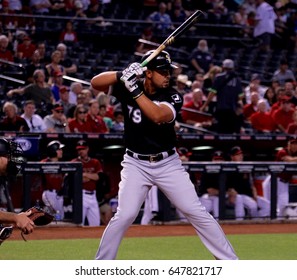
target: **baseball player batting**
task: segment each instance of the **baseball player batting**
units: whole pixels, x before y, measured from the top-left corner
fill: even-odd
[[[183,104],[183,98],[176,90],[169,86],[171,70],[176,67],[172,62],[168,52],[162,51],[146,65],[145,72],[141,65],[154,51],[150,51],[142,57],[141,63],[133,63],[122,71],[109,71],[101,73],[91,80],[92,86],[99,91],[112,86],[111,92],[121,103],[125,121],[125,134],[126,151],[122,164],[121,178],[118,194],[119,198],[117,211],[105,229],[95,258],[99,260],[108,260],[115,259],[122,239],[126,231],[136,218],[148,192],[153,185],[157,186],[182,213],[194,227],[201,240],[216,259],[227,260],[239,259],[220,226],[201,204],[188,174],[182,165],[175,148],[176,144],[176,136],[174,126],[176,117]]]

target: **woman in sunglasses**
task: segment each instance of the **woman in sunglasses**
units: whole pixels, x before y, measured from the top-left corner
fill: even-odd
[[[74,118],[69,121],[69,126],[70,132],[74,133],[78,133],[91,132],[91,127],[89,121],[88,123],[86,119],[87,113],[87,109],[84,104],[78,104],[74,112]]]

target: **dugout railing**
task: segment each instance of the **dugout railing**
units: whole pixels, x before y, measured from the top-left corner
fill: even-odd
[[[72,222],[76,224],[82,224],[82,164],[73,162],[48,162],[44,163],[38,162],[28,162],[23,165],[22,171],[23,179],[23,208],[26,209],[30,208],[32,206],[31,195],[31,189],[32,183],[31,179],[33,175],[50,174],[64,174],[69,176],[69,184],[73,191],[72,194],[72,207],[73,211],[72,216]]]
[[[200,162],[194,161],[196,162],[184,162],[183,164],[186,169],[189,173],[196,172],[219,173],[220,180],[219,181],[219,220],[226,220],[226,209],[225,198],[226,188],[225,184],[226,178],[227,173],[233,173],[237,172],[244,173],[264,173],[271,174],[271,180],[270,203],[271,201],[270,219],[277,219],[277,175],[282,172],[286,172],[297,175],[297,163],[281,162]]]

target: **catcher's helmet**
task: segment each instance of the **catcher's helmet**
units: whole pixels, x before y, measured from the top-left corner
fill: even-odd
[[[62,149],[65,145],[60,142],[60,141],[55,140],[48,143],[47,148],[47,156],[51,158],[57,156],[57,150]]]
[[[10,145],[8,141],[4,138],[0,138],[0,156],[7,156],[10,152]]]
[[[161,51],[161,53],[151,60],[146,66],[148,69],[153,70],[157,69],[161,70],[165,70],[174,68],[178,68],[176,65],[172,64],[172,61],[168,52],[164,51]],[[144,54],[141,60],[141,62],[145,61],[154,51],[155,50],[150,50]]]

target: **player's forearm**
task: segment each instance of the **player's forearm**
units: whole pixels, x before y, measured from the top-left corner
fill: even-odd
[[[89,179],[90,180],[96,181],[99,180],[99,175],[96,173],[84,173],[84,177]]]
[[[173,117],[173,113],[169,107],[163,104],[156,104],[149,99],[144,95],[143,95],[136,99],[136,100],[142,112],[151,120],[155,123],[159,124],[160,123],[168,122],[172,121]]]
[[[16,221],[16,214],[11,212],[4,212],[0,211],[0,223],[15,223]]]
[[[284,156],[282,159],[283,161],[290,162],[297,162],[297,157],[288,156]]]
[[[212,100],[215,95],[215,94],[214,92],[210,92],[208,96],[206,101],[205,102],[201,107],[200,110],[203,111],[204,111]]]
[[[115,84],[117,81],[117,72],[115,71],[111,71],[107,72],[104,72],[99,74],[92,78],[91,83],[92,87],[97,90],[101,90],[104,91],[111,85]]]

